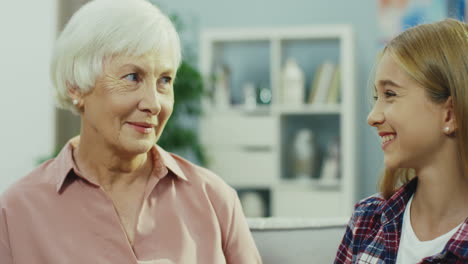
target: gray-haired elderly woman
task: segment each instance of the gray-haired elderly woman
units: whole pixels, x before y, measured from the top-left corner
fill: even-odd
[[[214,174],[162,149],[155,144],[163,131],[173,109],[174,98],[173,85],[181,58],[179,37],[169,19],[154,6],[143,0],[95,0],[82,7],[72,18],[58,39],[51,70],[59,105],[81,115],[81,134],[67,144],[56,158],[46,162],[13,185],[0,197],[0,263],[5,264],[18,264],[151,263],[248,263],[261,263],[259,255],[247,225],[236,193]]]

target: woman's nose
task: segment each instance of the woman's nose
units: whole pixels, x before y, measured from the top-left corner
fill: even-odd
[[[150,114],[155,115],[159,114],[159,113],[161,109],[161,105],[159,96],[156,85],[148,85],[145,90],[140,101],[139,106],[140,110],[146,112]]]
[[[385,119],[384,116],[383,112],[381,111],[376,103],[369,114],[368,113],[367,121],[369,125],[375,127],[383,123]]]

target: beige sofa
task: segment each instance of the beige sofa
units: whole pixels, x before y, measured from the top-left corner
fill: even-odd
[[[341,218],[325,219],[298,219],[276,218],[249,218],[248,223],[264,264],[320,264],[333,263],[337,249],[345,231],[348,219]]]

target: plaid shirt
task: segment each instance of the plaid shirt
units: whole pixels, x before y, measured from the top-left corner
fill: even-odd
[[[347,263],[390,264],[395,263],[399,246],[404,210],[417,185],[417,177],[399,189],[390,199],[386,200],[378,195],[375,195],[361,201],[355,206],[355,210],[351,218],[340,246],[335,260],[335,264]],[[443,251],[433,256],[425,257],[419,264],[434,263],[455,264],[468,263],[468,217],[465,221],[444,247]]]

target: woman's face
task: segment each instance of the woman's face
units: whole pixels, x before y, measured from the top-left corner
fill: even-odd
[[[383,56],[377,68],[375,82],[376,96],[376,100],[372,110],[368,116],[368,124],[376,128],[381,138],[381,144],[384,154],[384,163],[387,168],[418,168],[426,164],[430,163],[436,151],[440,150],[443,138],[444,115],[443,104],[436,104],[430,101],[424,89],[405,72],[387,52]]]
[[[173,84],[177,68],[171,47],[149,52],[137,57],[133,56],[119,55],[108,58],[104,64],[103,74],[98,77],[94,89],[83,97],[83,107],[82,116],[84,129],[81,136],[93,137],[94,141],[102,142],[116,151],[128,154],[138,154],[148,152],[159,138],[167,121],[172,113],[174,100]]]

